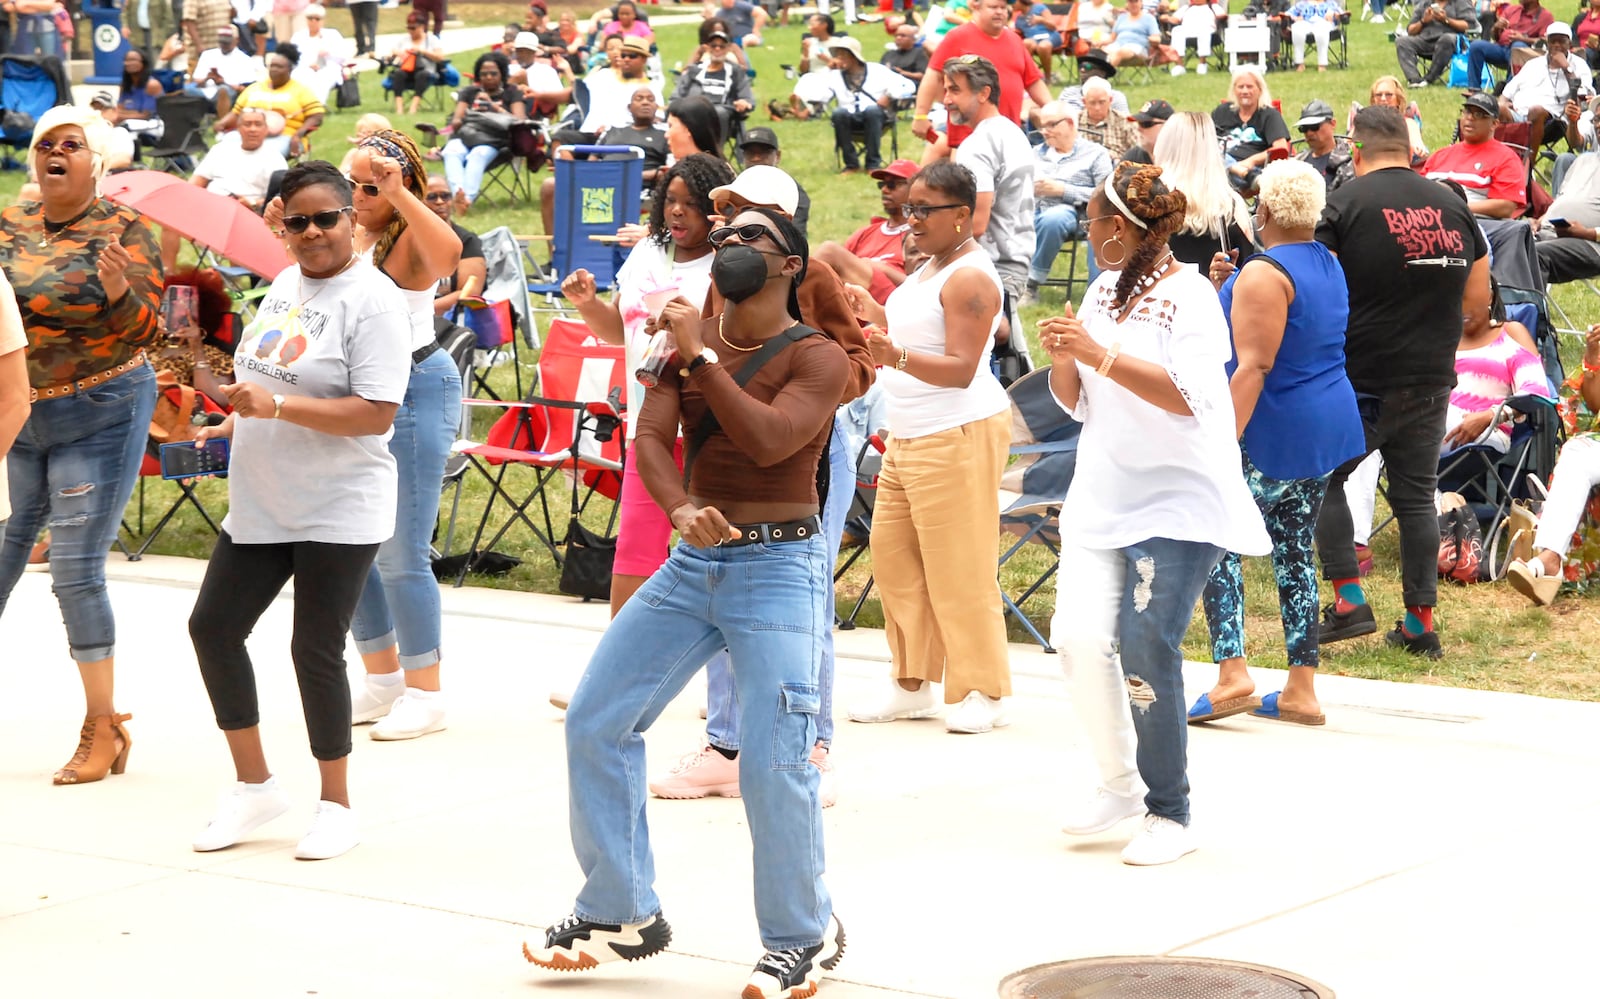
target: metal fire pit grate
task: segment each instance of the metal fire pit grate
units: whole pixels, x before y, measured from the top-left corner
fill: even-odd
[[[1301,976],[1274,968],[1231,961],[1194,958],[1142,957],[1103,957],[1045,964],[1020,971],[1003,980],[998,991],[1001,999],[1334,999],[1334,991]]]

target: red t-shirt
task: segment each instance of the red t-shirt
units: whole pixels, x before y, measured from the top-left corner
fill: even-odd
[[[862,260],[882,262],[903,272],[903,236],[908,229],[908,225],[892,225],[886,218],[874,217],[871,222],[854,233],[844,244],[846,250]],[[883,305],[896,286],[878,270],[874,269],[869,291],[874,299]]]
[[[1439,149],[1430,156],[1420,172],[1430,180],[1454,179],[1465,188],[1472,200],[1487,199],[1509,200],[1520,208],[1527,206],[1526,187],[1526,168],[1518,154],[1508,146],[1496,140],[1491,139],[1475,146],[1462,142]]]
[[[927,73],[940,74],[946,61],[968,54],[982,56],[995,65],[1001,83],[997,103],[1001,114],[1020,126],[1022,103],[1027,89],[1035,82],[1042,80],[1042,74],[1023,46],[1020,36],[1007,28],[998,38],[991,38],[977,25],[969,23],[958,26],[947,33],[929,60]],[[953,150],[972,131],[971,127],[951,124],[946,131],[949,144]]]

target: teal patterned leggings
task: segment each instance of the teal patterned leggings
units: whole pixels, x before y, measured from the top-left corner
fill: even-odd
[[[1319,594],[1313,548],[1315,528],[1329,476],[1281,481],[1265,475],[1243,456],[1244,475],[1274,544],[1271,555],[1278,587],[1289,666],[1318,666]],[[1227,552],[1211,572],[1202,599],[1216,662],[1245,656],[1242,556]]]

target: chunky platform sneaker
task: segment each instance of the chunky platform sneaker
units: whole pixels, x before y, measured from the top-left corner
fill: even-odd
[[[1326,644],[1375,633],[1378,628],[1370,605],[1365,604],[1353,606],[1348,612],[1337,612],[1335,604],[1324,605],[1319,635],[1319,644]]]
[[[530,942],[524,942],[523,953],[528,961],[545,968],[560,971],[588,970],[604,963],[621,960],[634,961],[655,955],[666,948],[672,939],[670,926],[659,913],[644,922],[632,924],[608,924],[586,921],[572,913],[547,929],[542,947]]]
[[[767,952],[755,966],[750,979],[741,995],[741,999],[807,999],[818,992],[819,969],[831,971],[841,960],[846,944],[845,932],[836,916],[830,916],[822,943],[809,947]]]

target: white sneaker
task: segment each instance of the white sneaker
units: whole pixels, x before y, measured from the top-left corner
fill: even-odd
[[[808,761],[821,772],[821,780],[819,786],[819,800],[822,808],[832,807],[837,801],[837,781],[835,769],[831,761],[831,751],[820,746],[814,746]]]
[[[1178,77],[1184,75],[1186,72],[1186,67],[1181,64],[1176,64],[1171,67],[1170,74],[1174,77]]]
[[[197,836],[192,845],[195,852],[209,852],[229,847],[260,826],[286,812],[290,806],[290,799],[273,777],[260,784],[248,784],[240,781],[220,796],[217,812],[203,831]]]
[[[442,692],[421,690],[407,687],[404,694],[393,702],[391,709],[370,731],[370,738],[380,741],[397,741],[417,738],[446,728],[444,702]]]
[[[1095,797],[1069,815],[1062,828],[1063,833],[1077,836],[1092,835],[1109,829],[1126,819],[1144,814],[1143,791],[1129,796],[1120,795],[1102,786],[1096,789]]]
[[[897,680],[889,678],[876,699],[848,710],[848,716],[852,721],[866,723],[878,723],[904,719],[918,719],[937,715],[941,708],[935,694],[934,684],[925,681],[917,691],[909,691],[902,687]]]
[[[1197,65],[1196,72],[1199,75],[1206,75],[1208,72],[1208,65],[1202,61]]]
[[[1005,727],[1009,722],[1002,699],[993,699],[978,691],[971,691],[946,717],[946,730],[952,733],[979,734],[988,732],[995,728]]]
[[[392,707],[405,691],[403,674],[393,673],[379,675],[365,674],[362,684],[352,689],[352,723],[357,725],[374,722],[388,714]]]
[[[550,704],[560,710],[565,711],[569,706],[572,695],[572,690],[564,687],[559,689],[553,690],[549,693],[548,698]]]
[[[322,860],[335,858],[345,853],[358,844],[359,838],[356,817],[352,809],[326,800],[318,802],[313,824],[296,848],[295,857],[302,860]]]
[[[1148,813],[1145,817],[1141,831],[1122,849],[1121,858],[1125,864],[1137,866],[1155,866],[1173,862],[1194,851],[1196,844],[1190,828],[1170,819]]]

